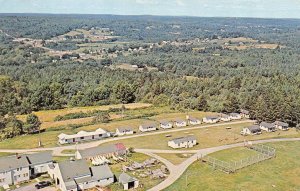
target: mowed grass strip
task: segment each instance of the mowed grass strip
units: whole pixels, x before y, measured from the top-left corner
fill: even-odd
[[[193,153],[157,153],[155,154],[166,159],[172,163],[172,164],[177,165],[181,164],[183,162],[193,155],[195,154]]]
[[[245,137],[239,134],[242,128],[251,125],[251,123],[243,123],[231,125],[224,123],[216,126],[198,129],[192,130],[183,130],[187,127],[182,127],[183,131],[174,132],[168,133],[164,133],[156,135],[151,135],[147,136],[124,139],[122,141],[126,146],[135,148],[148,149],[161,149],[172,150],[172,148],[167,145],[168,140],[189,135],[193,135],[196,137],[198,144],[190,149],[182,148],[185,150],[195,150],[205,148],[213,147],[227,144],[231,144],[241,142],[245,140],[255,140],[275,138],[290,137],[300,137],[300,135],[295,129],[291,129],[288,131],[279,131],[272,133],[263,132],[263,134],[259,135],[247,136]],[[121,141],[115,141],[110,143],[116,143]],[[231,127],[231,129],[226,129],[226,127]]]
[[[208,190],[220,191],[227,190],[259,191],[272,191],[276,190],[297,191],[300,187],[299,174],[300,176],[300,162],[299,158],[300,154],[300,142],[280,142],[276,143],[271,143],[266,145],[276,148],[276,158],[271,159],[242,169],[233,174],[226,174],[218,170],[215,170],[210,166],[204,163],[198,161],[192,164],[182,176],[173,184],[164,191],[178,191],[187,190],[191,191]],[[225,158],[236,153],[240,149],[236,148],[211,154],[211,156],[216,156],[220,157],[222,154]],[[186,174],[189,180],[186,183]]]
[[[34,112],[39,118],[42,122],[49,122],[54,121],[55,117],[59,116],[59,115],[63,116],[70,113],[87,112],[95,110],[107,111],[108,110],[111,108],[121,108],[123,104],[119,104],[115,105],[112,105],[98,106],[80,107],[68,108],[56,110],[49,110]],[[124,104],[124,106],[128,109],[134,109],[150,107],[151,105],[152,104],[142,103],[132,103],[130,104]],[[24,120],[26,119],[26,115],[22,115],[18,116],[19,119]]]

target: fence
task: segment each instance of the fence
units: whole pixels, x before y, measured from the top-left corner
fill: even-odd
[[[276,150],[273,148],[269,147],[265,145],[245,145],[246,148],[254,150],[258,152],[258,154],[256,155],[245,158],[238,161],[230,162],[223,161],[209,156],[202,157],[202,162],[205,162],[210,165],[215,169],[221,170],[222,171],[226,173],[233,173],[240,169],[244,168],[251,165],[261,162],[265,160],[273,158],[276,154]]]

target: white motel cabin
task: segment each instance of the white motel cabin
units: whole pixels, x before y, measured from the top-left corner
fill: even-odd
[[[157,129],[155,124],[142,124],[144,125],[140,125],[139,128],[140,131],[143,132],[156,131]]]
[[[285,131],[289,129],[289,124],[284,122],[278,121],[276,121],[274,122],[275,128]]]
[[[174,125],[177,127],[183,127],[187,126],[187,122],[184,120],[180,119],[176,119],[175,121],[174,119]]]
[[[242,118],[241,114],[237,113],[230,113],[229,116],[231,120],[237,120],[242,119]]]
[[[220,120],[226,122],[231,121],[231,119],[229,115],[224,114],[220,114]]]
[[[69,135],[62,133],[58,136],[58,142],[61,144],[66,144],[80,142],[86,141],[97,140],[105,138],[110,137],[110,133],[100,128],[95,131],[91,132],[81,131],[76,134]]]
[[[173,128],[173,126],[172,122],[166,120],[162,120],[161,122],[160,120],[160,128],[164,129],[168,129]]]
[[[132,128],[128,127],[120,127],[116,129],[116,135],[121,136],[126,135],[130,135],[134,134],[134,132]]]
[[[174,149],[181,148],[190,148],[196,145],[197,143],[196,137],[194,136],[188,136],[186,137],[181,137],[173,139],[168,141],[168,146],[174,148]]]
[[[257,135],[262,133],[261,130],[260,126],[256,125],[252,125],[254,126],[251,126],[243,128],[242,132],[240,133],[243,135]]]
[[[215,116],[210,116],[212,117],[204,117],[203,120],[204,123],[215,123],[219,122],[220,118]]]
[[[260,124],[260,128],[265,131],[270,132],[275,132],[276,130],[275,125],[273,123],[261,122]]]
[[[193,117],[189,117],[188,120],[189,120],[189,124],[193,125],[197,125],[201,124],[201,120],[198,119]]]
[[[245,118],[249,119],[250,117],[250,112],[248,110],[242,109],[241,108],[240,113],[243,118]]]

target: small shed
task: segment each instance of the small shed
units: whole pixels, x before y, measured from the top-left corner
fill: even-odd
[[[132,177],[126,173],[123,172],[119,177],[118,181],[123,185],[123,188],[124,190],[128,190],[134,188],[138,188],[139,182],[139,180],[133,177]]]

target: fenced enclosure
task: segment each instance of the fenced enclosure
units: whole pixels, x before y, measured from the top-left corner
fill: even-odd
[[[245,148],[250,149],[251,149],[257,152],[257,154],[256,155],[247,157],[237,161],[231,161],[229,162],[221,160],[218,159],[210,156],[206,156],[201,158],[201,161],[206,163],[210,165],[215,169],[220,170],[226,173],[233,173],[240,169],[244,168],[251,165],[261,162],[265,160],[270,159],[276,156],[276,149],[273,148],[265,145],[259,145],[245,144]]]

